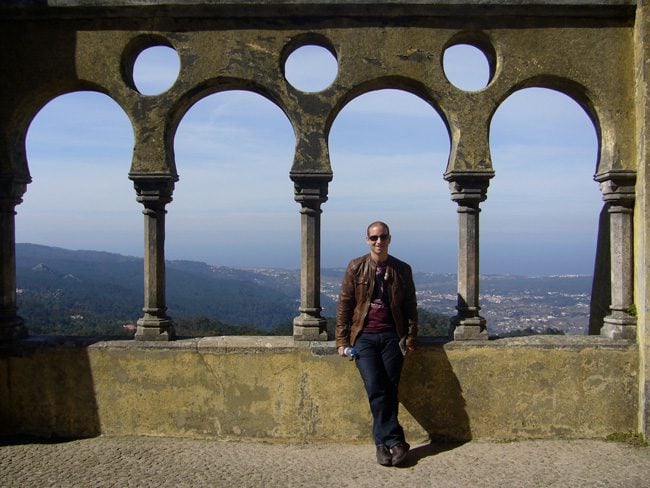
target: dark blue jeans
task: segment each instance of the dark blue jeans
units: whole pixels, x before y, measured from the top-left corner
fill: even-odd
[[[390,448],[400,442],[404,442],[404,432],[398,421],[398,388],[403,362],[403,355],[399,346],[399,337],[395,330],[385,332],[360,334],[354,343],[358,354],[356,364],[362,377],[367,394],[373,419],[373,435],[376,445],[383,444]]]

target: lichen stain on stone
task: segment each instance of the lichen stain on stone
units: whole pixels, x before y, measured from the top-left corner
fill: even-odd
[[[304,431],[305,435],[312,436],[317,432],[319,415],[319,406],[315,399],[311,394],[309,386],[309,378],[307,374],[303,372],[300,376],[298,387],[298,410],[297,414],[304,426]]]
[[[244,45],[250,49],[259,53],[260,53],[271,56],[275,56],[275,53],[266,47],[258,44],[252,43],[248,43]]]
[[[379,59],[375,58],[364,57],[362,60],[364,63],[375,67],[382,67],[383,65],[381,61]]]
[[[434,55],[430,52],[426,52],[419,49],[414,48],[410,48],[406,50],[406,54],[402,54],[398,55],[398,58],[404,61],[409,61],[419,63],[426,63],[430,62],[434,59]]]
[[[608,387],[608,383],[602,375],[591,375],[586,378],[585,387],[591,390],[597,391],[601,391]]]
[[[236,435],[259,436],[264,437],[268,436],[268,432],[276,423],[268,406],[271,399],[269,388],[257,385],[251,385],[239,383],[230,385],[226,389],[224,396],[225,403],[223,413],[222,424],[231,426],[231,432]]]

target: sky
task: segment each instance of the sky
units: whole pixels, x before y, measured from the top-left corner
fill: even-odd
[[[174,140],[178,177],[173,202],[167,206],[166,259],[193,259],[220,266],[300,268],[300,206],[293,200],[293,185],[289,178],[296,138],[285,114],[268,100],[251,92],[234,91],[212,95],[195,104],[182,120]],[[455,273],[457,264],[458,229],[456,208],[443,177],[449,154],[449,138],[441,118],[432,107],[410,93],[382,89],[356,98],[345,107],[333,124],[329,141],[334,180],[329,185],[329,199],[322,207],[322,267],[340,267],[368,250],[364,240],[366,224],[379,218],[391,226],[391,253],[410,263],[416,271]],[[597,157],[596,133],[585,112],[571,98],[551,90],[532,88],[514,93],[499,108],[491,124],[490,141],[495,172],[480,214],[480,271],[485,274],[513,274],[536,275],[593,273],[598,216],[603,205],[597,183],[593,181]],[[33,180],[16,211],[16,240],[68,248],[100,250],[135,256],[143,256],[143,217],[129,175],[134,135],[127,115],[107,96],[91,92],[77,92],[56,97],[37,114],[29,129],[27,139],[28,162]],[[287,80],[303,91],[320,91],[336,78],[336,60],[322,48],[306,47],[295,52],[286,63]],[[165,91],[178,76],[178,56],[169,48],[154,48],[143,52],[135,64],[134,76],[138,89],[146,95]],[[479,90],[488,83],[488,64],[481,52],[469,46],[457,46],[445,52],[444,69],[449,80],[463,90]]]

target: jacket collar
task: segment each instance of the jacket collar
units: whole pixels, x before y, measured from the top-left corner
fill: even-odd
[[[386,268],[385,279],[387,280],[391,279],[394,272],[394,267],[395,259],[389,254],[386,261]],[[368,272],[374,275],[376,268],[376,263],[372,258],[369,252],[366,256],[366,264]]]

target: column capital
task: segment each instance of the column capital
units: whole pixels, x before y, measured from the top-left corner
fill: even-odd
[[[315,209],[319,209],[321,204],[327,201],[328,197],[328,184],[332,179],[333,175],[330,173],[297,173],[293,172],[289,174],[291,179],[294,183],[294,199],[304,207]]]
[[[451,200],[459,204],[459,205],[476,207],[487,198],[487,190],[490,179],[494,177],[494,171],[475,172],[463,171],[453,171],[445,174],[444,179],[449,182],[449,186],[451,194]]]
[[[27,184],[31,182],[31,178],[27,177],[22,177],[10,174],[0,174],[0,210],[6,211],[7,210],[13,211],[14,207],[22,202],[22,198],[26,190]]]
[[[160,208],[171,202],[175,184],[178,180],[178,176],[167,174],[144,174],[130,173],[129,177],[133,182],[137,195],[136,200],[147,208]]]
[[[632,170],[611,170],[594,176],[594,180],[600,184],[600,188],[605,202],[614,205],[627,207],[631,208],[634,204],[635,198],[635,194],[636,172]]]

